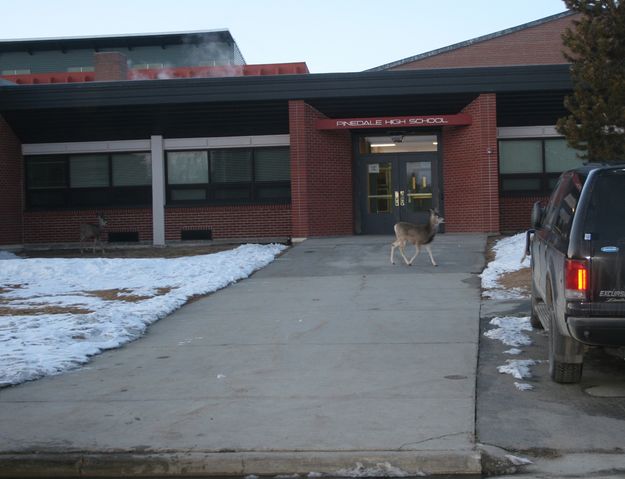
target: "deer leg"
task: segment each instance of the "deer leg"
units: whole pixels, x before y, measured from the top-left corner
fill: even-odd
[[[430,245],[428,244],[429,245],[425,245],[425,247],[428,252],[433,266],[438,266],[434,259],[432,254]]]
[[[411,265],[415,258],[419,255],[420,251],[420,248],[418,244],[416,242],[415,245],[415,252],[414,256],[409,260],[411,261],[407,264]]]
[[[397,246],[398,241],[396,241],[391,244],[391,248],[390,259],[391,264],[395,264],[394,261],[394,253]]]
[[[409,267],[410,265],[410,263],[406,257],[404,252],[405,244],[406,244],[405,241],[399,246],[401,256],[402,256],[405,262]]]

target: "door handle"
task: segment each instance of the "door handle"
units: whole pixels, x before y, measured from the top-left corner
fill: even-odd
[[[405,202],[404,191],[400,191],[400,204],[401,206],[405,206]]]
[[[399,192],[397,191],[394,192],[395,200],[395,206],[399,206],[400,204],[399,196]]]

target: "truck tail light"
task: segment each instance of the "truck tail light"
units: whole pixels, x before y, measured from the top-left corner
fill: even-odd
[[[565,259],[565,298],[571,300],[584,300],[588,298],[589,284],[589,269],[587,260],[579,260]]]

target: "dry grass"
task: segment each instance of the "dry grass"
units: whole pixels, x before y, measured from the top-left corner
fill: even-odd
[[[219,245],[174,246],[158,248],[156,247],[116,248],[105,248],[104,254],[98,249],[95,254],[90,251],[85,251],[83,255],[79,249],[57,249],[35,250],[27,250],[17,253],[20,256],[26,258],[92,258],[96,257],[113,258],[173,258],[198,255],[210,254],[237,248],[240,244],[221,244]]]
[[[93,311],[82,308],[70,306],[46,306],[22,308],[12,308],[8,306],[0,306],[0,316],[24,316],[43,315],[66,314],[86,314],[93,313]]]
[[[506,289],[511,289],[515,288],[523,291],[528,294],[530,293],[530,285],[531,273],[530,268],[524,268],[517,271],[504,274],[499,278],[499,283]]]
[[[174,289],[170,287],[162,287],[156,289],[156,294],[152,295],[136,295],[130,294],[131,290],[125,288],[119,289],[97,290],[88,291],[84,293],[89,296],[99,297],[101,299],[109,301],[114,301],[137,302],[149,299],[156,296],[165,295]]]

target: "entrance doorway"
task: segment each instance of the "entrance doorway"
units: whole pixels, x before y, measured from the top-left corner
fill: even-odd
[[[362,138],[360,153],[356,157],[358,168],[358,189],[360,216],[360,231],[365,234],[392,234],[394,224],[400,220],[418,224],[428,222],[429,210],[435,208],[442,212],[439,183],[438,143],[436,136],[430,135],[411,136],[412,142],[402,142],[400,148],[391,147],[398,142],[383,140],[387,137],[364,137],[364,141],[370,145],[362,154]],[[403,151],[407,149],[431,151]],[[394,149],[401,152],[393,152]]]

